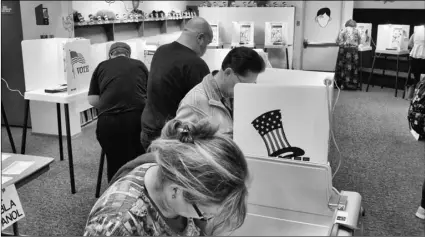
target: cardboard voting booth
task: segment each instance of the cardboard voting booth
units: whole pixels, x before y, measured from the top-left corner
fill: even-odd
[[[231,49],[227,48],[221,49],[223,48],[220,48],[216,49],[207,49],[205,53],[202,57],[203,60],[205,61],[209,68],[211,72],[215,70],[220,70],[221,68],[222,63],[227,54],[229,53]]]
[[[409,33],[410,27],[409,25],[393,25],[388,24],[384,25],[378,25],[378,32],[376,50],[393,50],[399,52],[408,50]]]
[[[323,164],[328,164],[329,128],[329,123],[328,102],[326,88],[311,86],[289,86],[281,84],[248,84],[238,83],[235,88],[234,109],[234,139],[244,153],[251,156],[278,157],[284,159],[290,159],[305,162],[311,162]]]
[[[288,28],[287,23],[283,22],[266,22],[265,25],[265,43],[264,47],[267,48],[279,48],[285,45],[287,45],[288,39]]]
[[[222,45],[222,41],[220,37],[220,22],[211,22],[210,25],[212,29],[213,34],[213,38],[212,41],[209,46],[216,47],[218,47]]]
[[[372,24],[370,23],[357,23],[357,28],[360,34],[361,38],[360,44],[359,45],[359,49],[363,51],[370,50],[372,50],[371,43],[372,28]]]
[[[44,39],[26,40],[22,41],[22,49],[26,91],[56,87],[61,84],[68,84],[68,94],[74,93],[84,88],[90,81],[92,73],[90,40],[73,38],[53,38],[49,39]]]
[[[150,71],[152,60],[153,57],[157,49],[157,47],[153,45],[147,45],[144,52],[144,57],[142,61],[143,61],[149,71]]]
[[[254,22],[250,21],[242,21],[238,22],[232,22],[233,26],[232,37],[232,41],[231,45],[234,47],[242,46],[249,47],[253,47],[255,46],[254,41]]]
[[[363,211],[361,204],[361,197],[358,193],[343,191],[339,194],[332,190],[332,176],[330,167],[327,165],[311,163],[303,163],[279,159],[256,156],[247,156],[248,167],[252,180],[248,189],[248,203],[247,216],[243,225],[231,235],[238,236],[350,236],[355,234],[357,229],[362,235],[362,220],[361,215]],[[339,227],[344,225],[344,229]]]

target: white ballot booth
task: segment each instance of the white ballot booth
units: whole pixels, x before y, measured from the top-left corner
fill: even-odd
[[[233,26],[232,37],[231,46],[234,47],[242,46],[249,47],[255,47],[254,38],[254,22],[250,21],[242,21],[238,22],[232,22]]]
[[[353,235],[362,228],[362,218],[361,197],[358,193],[343,191],[339,193],[332,188],[332,172],[328,161],[329,133],[329,110],[333,88],[332,84],[325,85],[325,80],[333,81],[333,73],[315,72],[279,69],[268,69],[258,77],[257,84],[248,84],[238,83],[235,88],[234,109],[234,139],[246,156],[252,181],[249,186],[248,205],[248,215],[242,227],[233,233],[234,235],[265,236],[304,236]]]
[[[357,28],[359,32],[361,37],[361,41],[359,45],[359,50],[362,51],[367,51],[372,50],[371,44],[372,36],[371,38],[372,32],[372,24],[370,23],[357,23]]]
[[[380,51],[391,50],[397,52],[408,52],[409,33],[410,27],[409,25],[393,25],[387,24],[385,25],[378,25],[378,33],[377,40],[376,51]]]
[[[56,106],[53,102],[58,98],[66,101],[68,97],[73,98],[73,102],[69,103],[71,135],[75,135],[81,131],[80,116],[79,112],[87,108],[81,108],[87,105],[76,103],[77,98],[86,100],[88,88],[94,68],[92,65],[90,40],[74,38],[52,38],[46,39],[25,40],[21,42],[22,48],[26,92],[25,98],[31,100],[30,108],[32,131],[34,133],[58,135]],[[44,89],[55,89],[64,84],[67,84],[67,92],[59,93],[46,93]],[[62,122],[62,128],[65,132],[65,122]]]

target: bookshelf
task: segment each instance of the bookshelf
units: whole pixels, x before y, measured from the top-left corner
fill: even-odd
[[[80,37],[90,39],[92,44],[95,43],[101,43],[111,41],[124,40],[141,37],[146,37],[163,34],[171,33],[183,30],[184,26],[192,17],[190,15],[178,18],[153,18],[133,20],[124,20],[102,21],[75,23],[74,27],[75,37]]]
[[[90,108],[81,112],[80,113],[80,121],[81,127],[85,127],[84,126],[89,124],[97,119],[98,115],[98,113],[97,109],[93,108]]]

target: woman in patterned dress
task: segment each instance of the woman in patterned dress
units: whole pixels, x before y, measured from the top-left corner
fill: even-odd
[[[153,156],[157,163],[146,163],[135,168],[130,172],[113,183],[95,204],[89,215],[84,234],[86,236],[161,236],[165,235],[182,236],[217,235],[232,232],[243,224],[246,214],[246,204],[248,172],[247,163],[243,154],[230,137],[217,133],[219,127],[213,127],[207,120],[202,120],[196,124],[184,124],[178,120],[170,120],[163,129],[161,137],[153,142],[145,156]]]
[[[352,89],[357,90],[359,82],[359,65],[358,46],[360,43],[361,38],[360,33],[356,28],[357,25],[355,21],[350,19],[346,23],[344,28],[340,31],[337,41],[339,48],[336,66],[335,71],[335,80],[338,86],[342,89]]]

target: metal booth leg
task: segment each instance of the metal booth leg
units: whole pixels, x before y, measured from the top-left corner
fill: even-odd
[[[13,153],[16,153],[16,150],[12,134],[10,128],[7,118],[7,117],[4,107],[3,103],[1,103],[1,109],[3,120],[5,124],[7,132],[11,146]]]
[[[66,133],[67,139],[68,156],[69,164],[70,180],[71,182],[71,190],[72,194],[76,194],[74,175],[73,159],[72,150],[71,133],[70,129],[69,110],[69,105],[67,104],[64,105],[65,109],[65,115],[66,125],[66,129],[67,135]]]
[[[61,118],[61,110],[60,103],[58,103],[56,104],[57,110],[57,114],[58,130],[59,146],[60,156],[60,160],[62,161],[64,160],[63,151],[62,133]]]
[[[23,132],[22,136],[21,147],[21,154],[25,154],[26,145],[27,127],[28,123],[28,119],[29,105],[30,101],[29,100],[25,100],[24,118]]]

